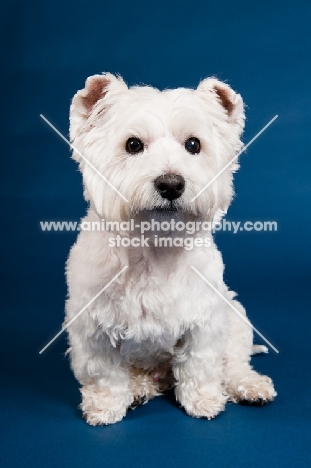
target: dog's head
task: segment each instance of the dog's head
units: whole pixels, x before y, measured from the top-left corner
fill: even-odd
[[[89,77],[86,81],[85,88],[77,92],[72,101],[70,112],[70,138],[74,147],[73,156],[78,162],[83,176],[86,199],[90,201],[97,213],[104,218],[114,221],[124,221],[137,214],[151,213],[171,216],[181,214],[185,217],[212,220],[219,211],[226,211],[233,197],[232,174],[238,167],[237,161],[228,164],[243,146],[240,139],[244,124],[244,114],[242,98],[227,85],[214,78],[204,79],[195,90],[182,88],[162,91],[146,86],[128,87],[121,78],[108,73]],[[197,194],[212,180],[211,184],[196,198]]]

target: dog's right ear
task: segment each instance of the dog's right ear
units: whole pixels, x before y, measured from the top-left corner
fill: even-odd
[[[104,73],[101,75],[96,75],[88,77],[85,83],[85,88],[76,93],[72,100],[70,108],[70,140],[74,141],[79,131],[84,125],[85,121],[90,117],[93,111],[98,105],[103,104],[103,100],[107,99],[109,94],[112,96],[123,93],[128,89],[126,84],[120,76],[117,77],[110,73]]]

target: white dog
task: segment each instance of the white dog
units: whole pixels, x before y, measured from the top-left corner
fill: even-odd
[[[66,325],[125,267],[129,267],[68,326],[72,370],[81,385],[83,415],[90,425],[104,425],[121,421],[129,407],[147,401],[173,384],[177,399],[189,415],[211,419],[223,410],[227,401],[270,402],[276,394],[271,379],[252,370],[250,363],[253,336],[252,329],[190,266],[194,266],[244,317],[246,312],[224,283],[222,258],[213,241],[210,246],[199,245],[188,251],[182,246],[156,247],[154,233],[148,246],[110,247],[111,232],[81,231],[77,241],[71,250],[67,265],[69,296],[66,306]],[[135,223],[157,220],[212,221],[227,210],[233,196],[232,175],[238,166],[234,162],[223,172],[194,200],[199,191],[227,164],[242,147],[240,138],[244,125],[243,99],[227,85],[213,78],[204,79],[196,89],[159,90],[146,86],[129,88],[121,78],[107,73],[88,78],[84,89],[77,92],[73,99],[70,114],[70,137],[74,148],[73,157],[78,163],[83,176],[84,194],[90,205],[85,221],[107,220],[119,223],[135,219]],[[137,232],[117,232],[131,239]],[[206,232],[197,232],[196,236],[206,237]],[[165,236],[176,236],[172,231]]]

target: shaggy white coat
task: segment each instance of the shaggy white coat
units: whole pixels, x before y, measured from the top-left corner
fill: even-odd
[[[150,399],[173,383],[177,399],[189,415],[211,419],[224,409],[227,399],[237,402],[241,400],[268,402],[276,396],[271,379],[253,371],[249,363],[252,350],[253,331],[191,268],[192,264],[245,316],[244,309],[224,283],[222,258],[213,241],[211,247],[198,247],[188,251],[183,248],[109,247],[108,240],[112,233],[81,231],[68,259],[67,270],[69,296],[66,306],[66,324],[127,264],[127,270],[68,327],[72,370],[81,385],[83,414],[89,424],[98,425],[114,423],[122,419],[133,402]],[[174,202],[178,212],[166,215],[168,220],[173,216],[184,221],[195,220],[213,220],[227,209],[233,196],[232,175],[238,164],[233,164],[204,191],[194,202],[190,201],[227,163],[243,147],[240,138],[244,124],[243,99],[227,85],[211,78],[202,81],[196,89],[159,90],[146,86],[128,88],[122,79],[107,73],[87,78],[85,87],[73,97],[70,114],[70,137],[74,146],[128,199],[128,204],[74,151],[72,156],[78,163],[83,177],[84,195],[90,206],[85,221],[97,221],[103,218],[110,221],[147,220],[161,216],[153,210],[168,204],[156,191],[153,182],[160,175],[171,173],[182,175],[186,182],[184,194]],[[125,151],[125,143],[130,136],[140,138],[146,147],[142,153],[133,156]],[[199,137],[202,148],[199,154],[192,155],[185,150],[184,141],[191,136]],[[136,232],[121,235],[137,236]],[[207,233],[196,233],[203,238]]]

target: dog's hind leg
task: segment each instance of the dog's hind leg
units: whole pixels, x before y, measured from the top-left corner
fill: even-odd
[[[134,409],[138,406],[145,403],[149,400],[156,396],[160,395],[158,383],[154,380],[153,375],[149,372],[139,368],[131,367],[130,372],[130,391],[132,395],[133,399],[130,409]]]
[[[134,409],[138,406],[157,396],[161,395],[165,391],[173,387],[174,385],[174,379],[170,364],[166,362],[159,364],[157,367],[151,370],[146,370],[133,366],[130,368],[130,390],[134,401],[129,408]]]
[[[248,401],[252,403],[259,403],[263,404],[272,401],[276,395],[272,381],[268,376],[262,375],[253,370],[250,364],[250,357],[257,352],[266,352],[266,347],[262,346],[258,347],[253,347],[253,331],[250,325],[243,320],[234,310],[228,307],[229,333],[226,349],[226,354],[224,362],[224,381],[229,400],[235,402],[244,401]],[[246,318],[245,310],[239,302],[235,300],[231,300],[233,306]]]

